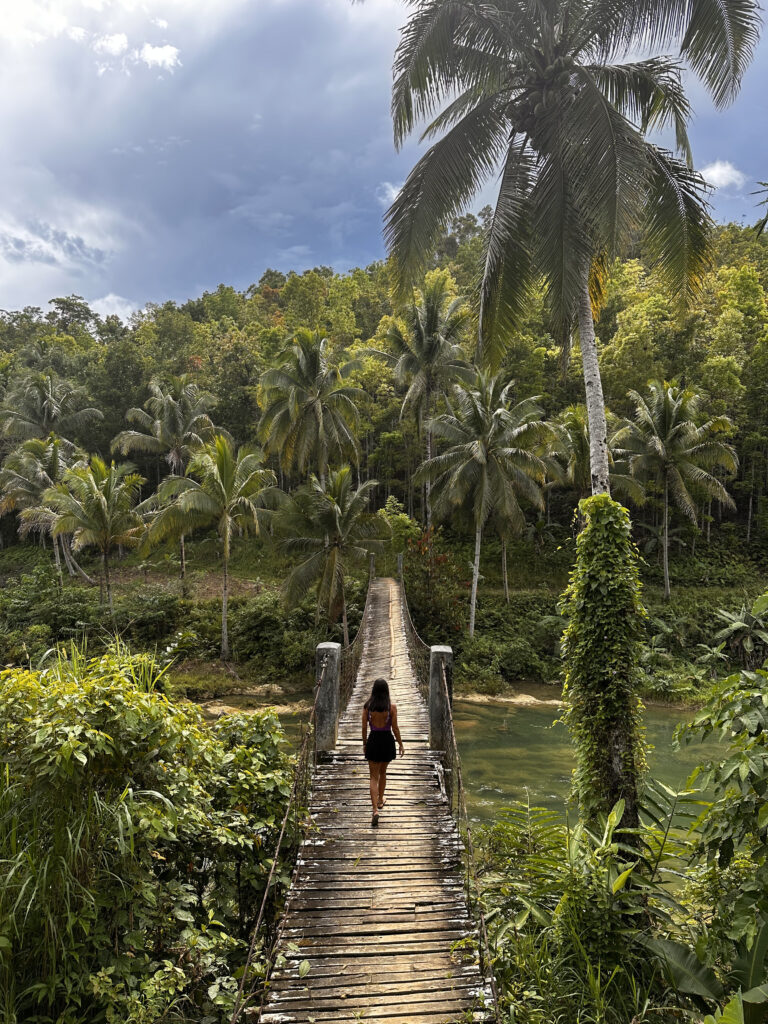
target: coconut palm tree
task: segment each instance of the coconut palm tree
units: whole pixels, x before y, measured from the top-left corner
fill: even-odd
[[[136,425],[137,429],[121,431],[112,442],[111,449],[125,455],[133,453],[154,454],[164,459],[173,475],[182,475],[191,455],[216,433],[227,433],[214,425],[209,413],[215,401],[214,397],[201,390],[188,374],[171,378],[168,388],[164,388],[160,379],[154,378],[149,384],[150,395],[142,409],[132,408],[127,411],[125,419]],[[180,538],[181,579],[186,577],[185,543],[183,534]]]
[[[284,469],[295,467],[302,475],[309,469],[315,469],[322,484],[325,480],[330,458],[357,453],[357,446],[352,428],[358,417],[356,400],[364,396],[363,390],[344,382],[360,364],[355,359],[335,366],[330,359],[328,340],[307,329],[300,329],[292,337],[280,356],[280,366],[265,371],[261,379],[266,405],[259,428],[259,434],[268,453],[276,453]]]
[[[665,598],[670,598],[669,563],[669,518],[670,502],[696,526],[696,499],[702,496],[713,497],[731,508],[736,507],[723,484],[710,470],[720,470],[733,474],[739,465],[734,447],[722,440],[734,427],[727,416],[717,416],[699,423],[702,404],[702,397],[689,390],[656,380],[649,382],[646,398],[633,390],[628,393],[635,406],[635,420],[616,436],[633,477],[655,483],[663,494],[663,535],[662,546]]]
[[[696,290],[706,263],[709,221],[700,178],[691,171],[687,127],[690,110],[681,82],[681,62],[695,71],[720,107],[735,97],[758,40],[759,8],[754,0],[561,0],[532,4],[527,0],[414,0],[395,57],[392,110],[398,146],[424,121],[424,137],[435,141],[413,169],[387,214],[386,235],[403,295],[429,260],[443,225],[464,208],[489,179],[499,180],[495,209],[486,235],[481,287],[479,358],[493,365],[499,359],[508,327],[522,314],[530,286],[543,278],[553,319],[564,345],[578,323],[589,424],[592,492],[609,491],[607,429],[593,318],[606,266],[635,230],[642,227],[647,251],[682,302]],[[647,141],[646,133],[671,128],[675,138],[676,156]],[[679,57],[626,58],[627,53],[679,48]]]
[[[348,465],[330,473],[326,484],[313,475],[308,485],[297,490],[275,519],[275,531],[279,548],[290,555],[296,555],[303,559],[290,573],[284,584],[284,597],[291,604],[301,599],[313,584],[317,584],[317,622],[323,613],[333,623],[341,614],[345,646],[349,644],[344,578],[355,564],[364,562],[368,553],[383,550],[388,540],[386,520],[368,511],[369,496],[378,483],[371,479],[354,490],[351,470]]]
[[[29,372],[20,377],[10,386],[0,409],[0,428],[5,436],[27,439],[32,438],[46,438],[52,431],[60,436],[75,435],[94,423],[103,420],[103,415],[100,410],[87,406],[87,395],[85,389],[61,378],[51,369],[39,372]]]
[[[402,307],[399,318],[392,321],[385,335],[390,351],[373,353],[393,365],[396,380],[408,387],[401,408],[401,417],[410,411],[415,412],[418,434],[426,437],[426,461],[431,460],[433,453],[430,421],[436,400],[459,379],[471,380],[474,374],[467,362],[460,343],[466,333],[470,318],[469,308],[461,297],[452,296],[449,286],[449,274],[437,273],[429,276],[414,300]],[[432,521],[431,498],[431,482],[428,476],[425,480],[425,519],[428,536]]]
[[[259,533],[259,521],[266,503],[275,495],[276,484],[275,473],[263,467],[264,456],[261,450],[242,445],[236,452],[228,437],[218,434],[191,455],[185,476],[170,476],[163,481],[158,490],[156,502],[161,507],[151,521],[145,542],[148,547],[169,537],[177,538],[200,527],[215,527],[222,544],[223,567],[221,656],[225,661],[230,655],[228,628],[229,564],[233,536]]]
[[[479,372],[472,386],[455,386],[451,400],[452,411],[432,419],[433,434],[447,443],[446,450],[423,464],[418,475],[431,477],[435,483],[437,511],[445,515],[468,502],[471,506],[475,529],[475,544],[470,604],[469,637],[474,635],[476,603],[483,529],[490,516],[501,521],[511,530],[521,530],[524,523],[524,513],[520,503],[521,498],[540,510],[545,506],[541,488],[546,476],[546,463],[541,453],[551,433],[551,428],[542,422],[542,411],[535,399],[530,398],[510,406],[513,384],[503,385],[499,377]]]
[[[210,411],[215,401],[214,397],[201,389],[187,374],[171,378],[167,388],[157,377],[151,380],[148,387],[150,394],[142,409],[132,408],[127,411],[125,418],[139,429],[121,431],[112,442],[112,450],[125,455],[133,453],[152,454],[164,458],[174,475],[182,475],[191,455],[217,432],[226,434],[215,426],[210,416]]]
[[[60,482],[44,491],[41,506],[21,511],[22,523],[29,528],[39,528],[52,522],[53,537],[70,536],[74,551],[95,546],[101,555],[104,583],[110,615],[114,613],[109,560],[116,547],[130,548],[139,545],[144,528],[143,518],[137,508],[144,479],[130,463],[107,465],[99,456],[92,456],[88,463],[75,464],[64,471]]]
[[[591,476],[589,426],[587,408],[583,405],[571,405],[561,413],[553,427],[554,431],[551,451],[554,457],[551,467],[556,484],[576,492],[577,502],[591,494]],[[619,420],[607,409],[606,418],[609,431],[608,438],[609,477],[612,491],[638,504],[643,504],[645,497],[644,484],[629,473],[628,468],[617,456],[618,439],[627,422]]]
[[[51,536],[55,517],[51,512],[45,523],[41,507],[44,492],[62,481],[64,473],[72,465],[86,461],[86,455],[70,442],[51,434],[45,439],[32,438],[25,441],[7,456],[0,471],[0,515],[13,511],[19,512],[34,508],[41,509],[36,528]],[[62,577],[60,549],[71,577],[77,573],[86,582],[93,585],[93,581],[84,571],[71,553],[67,539],[63,537],[52,536],[52,545],[57,573],[61,583]],[[19,528],[22,535],[29,531],[31,525],[22,521]]]

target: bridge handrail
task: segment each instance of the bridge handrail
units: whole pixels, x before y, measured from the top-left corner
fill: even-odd
[[[268,899],[291,813],[294,813],[294,833],[297,839],[301,830],[298,814],[309,806],[309,792],[311,784],[311,773],[315,758],[314,731],[318,699],[327,672],[328,660],[327,655],[323,660],[320,675],[316,685],[313,704],[297,758],[293,784],[289,796],[273,856],[269,873],[257,918],[252,930],[248,951],[234,1005],[230,1024],[237,1024],[253,994],[253,985],[246,995],[245,988],[251,966],[256,952],[259,935],[263,922]],[[279,928],[266,953],[266,966],[263,984],[266,988],[272,962],[272,955],[279,941],[280,933]]]
[[[340,682],[339,717],[343,716],[352,693],[362,657],[363,651],[365,628],[371,605],[372,579],[369,579],[366,601],[358,630],[354,638],[348,646],[343,647],[340,656]]]
[[[480,967],[490,984],[496,1023],[500,1020],[500,1010],[498,994],[493,968],[491,949],[480,894],[480,886],[476,868],[476,858],[466,801],[461,768],[461,760],[453,723],[452,706],[445,666],[442,662],[440,668],[443,697],[449,710],[448,749],[444,752],[446,761],[452,775],[452,783],[448,792],[451,812],[462,832],[466,854],[466,867],[465,890],[469,911],[474,914],[479,926],[479,944]]]
[[[402,616],[405,630],[408,652],[419,690],[425,702],[429,704],[430,648],[420,636],[413,623],[410,613],[404,579],[401,573],[399,580],[401,599]]]

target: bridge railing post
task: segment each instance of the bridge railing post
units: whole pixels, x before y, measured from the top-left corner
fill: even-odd
[[[369,586],[375,578],[375,553],[369,551]]]
[[[429,747],[444,751],[449,749],[452,708],[453,652],[451,646],[431,646],[430,651],[429,705]],[[447,701],[442,681],[444,667],[448,694]]]
[[[332,642],[326,642],[316,645],[315,686],[321,686],[317,698],[315,732],[315,747],[318,752],[334,751],[337,743],[340,706],[340,686],[341,644]],[[322,670],[325,662],[325,671]]]
[[[404,556],[402,551],[397,554],[397,573],[398,579],[402,584],[403,580],[403,570]]]

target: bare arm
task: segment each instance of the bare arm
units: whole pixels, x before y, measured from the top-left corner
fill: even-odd
[[[368,716],[367,709],[363,707],[362,716],[362,740],[364,749],[366,744],[368,731]]]
[[[400,756],[403,756],[404,752],[404,748],[399,728],[397,714],[397,709],[396,704],[391,703],[392,729],[394,735],[398,743]]]

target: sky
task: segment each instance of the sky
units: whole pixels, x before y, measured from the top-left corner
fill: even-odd
[[[4,0],[0,29],[0,309],[45,306],[50,298],[74,293],[84,296],[98,312],[125,315],[149,302],[182,301],[225,283],[244,289],[269,268],[300,271],[324,263],[342,271],[383,257],[382,214],[418,155],[415,142],[395,152],[389,109],[392,58],[406,10],[400,0],[368,0],[362,5],[345,0]],[[719,112],[694,82],[690,89],[696,116],[691,131],[695,162],[714,189],[711,200],[717,220],[755,221],[757,181],[768,179],[768,137],[765,114],[768,85],[768,39],[761,44],[737,102]]]

